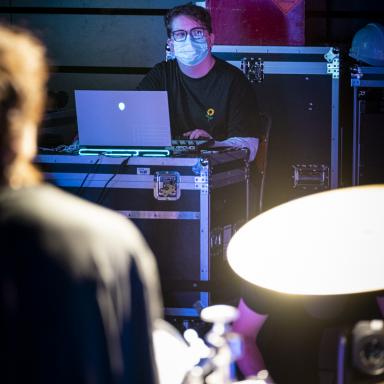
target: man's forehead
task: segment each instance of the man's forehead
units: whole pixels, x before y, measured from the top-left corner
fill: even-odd
[[[175,17],[172,22],[172,28],[173,30],[182,29],[190,29],[196,27],[202,27],[202,24],[198,21],[188,16],[180,15],[176,17]]]

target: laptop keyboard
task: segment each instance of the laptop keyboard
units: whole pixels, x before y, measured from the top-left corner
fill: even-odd
[[[173,139],[172,142],[172,146],[174,150],[196,151],[199,150],[207,148],[212,144],[213,144],[214,140],[212,139],[203,139],[205,140],[199,139]]]

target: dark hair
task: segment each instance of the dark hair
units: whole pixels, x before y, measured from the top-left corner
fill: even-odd
[[[172,23],[174,19],[179,16],[187,16],[193,19],[198,22],[207,29],[209,33],[212,33],[212,29],[211,18],[210,14],[207,9],[193,4],[189,3],[187,4],[175,7],[169,10],[165,16],[164,19],[168,37],[172,36],[171,35],[172,29]]]

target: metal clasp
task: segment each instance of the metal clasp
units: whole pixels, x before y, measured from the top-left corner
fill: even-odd
[[[180,174],[175,171],[159,171],[154,173],[154,197],[158,200],[176,200],[180,198],[181,191],[180,190]]]
[[[323,164],[295,164],[297,165],[292,165],[293,169],[293,188],[298,189],[320,190],[329,188],[329,167]]]

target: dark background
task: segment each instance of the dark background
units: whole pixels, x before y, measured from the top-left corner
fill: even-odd
[[[156,63],[164,59],[164,49],[166,34],[163,25],[163,16],[167,9],[177,5],[184,4],[186,0],[0,0],[0,18],[13,24],[25,26],[35,31],[46,43],[53,68],[50,88],[56,91],[63,90],[72,93],[72,89],[81,88],[114,89],[133,89],[147,71]],[[384,23],[384,2],[375,0],[327,0],[305,0],[305,35],[306,45],[325,45],[349,47],[354,33],[369,22],[374,21]],[[244,0],[240,2],[245,8],[250,0]]]

